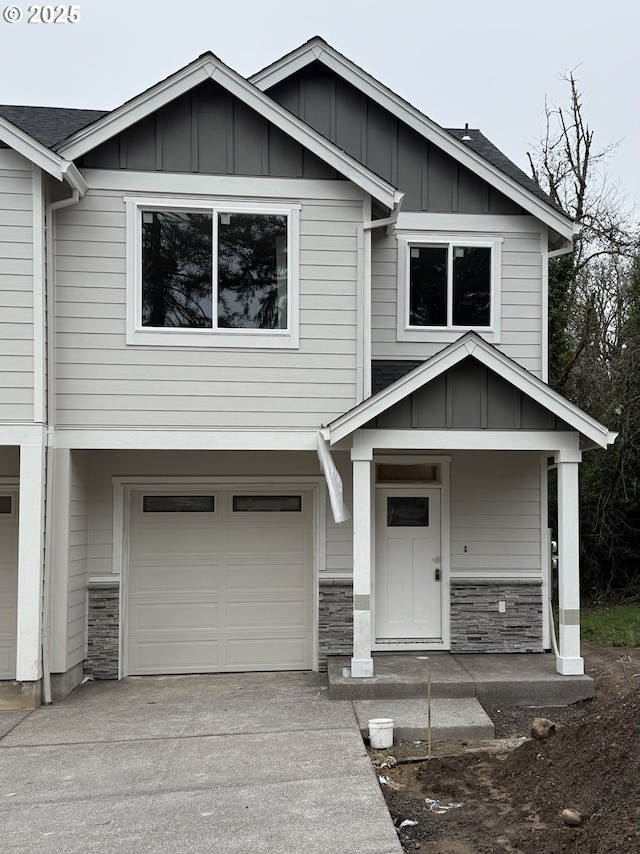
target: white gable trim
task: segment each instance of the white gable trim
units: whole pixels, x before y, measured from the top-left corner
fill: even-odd
[[[447,131],[407,102],[400,98],[321,39],[317,37],[248,79],[263,92],[316,60],[321,62],[432,143],[568,240],[575,234],[574,222],[557,212],[451,135]]]
[[[64,175],[65,165],[69,167],[61,157],[52,152],[36,140],[0,115],[0,139],[32,163],[57,179],[62,180]]]
[[[476,333],[470,332],[448,347],[388,387],[338,418],[328,425],[330,444],[339,441],[427,384],[469,356],[473,357],[582,434],[589,442],[604,448],[613,443],[617,435],[575,406],[530,373],[479,337]]]
[[[207,79],[213,79],[226,90],[365,191],[382,204],[393,210],[400,204],[404,194],[400,192],[328,141],[210,54],[203,57],[105,116],[93,124],[77,133],[59,149],[61,155],[72,161],[165,105]]]

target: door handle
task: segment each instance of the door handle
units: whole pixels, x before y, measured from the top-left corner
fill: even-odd
[[[435,571],[435,581],[440,581],[440,568],[436,568]]]

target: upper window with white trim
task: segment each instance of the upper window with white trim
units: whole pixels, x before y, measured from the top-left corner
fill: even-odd
[[[297,347],[297,312],[298,298],[297,281],[298,208],[277,206],[217,205],[201,202],[182,204],[167,200],[128,199],[129,296],[128,343],[210,346]]]
[[[478,240],[462,236],[401,235],[398,239],[399,251],[398,326],[399,340],[426,340],[430,333],[451,332],[447,340],[452,340],[460,334],[471,329],[481,332],[496,332],[499,322],[499,301],[500,239]]]

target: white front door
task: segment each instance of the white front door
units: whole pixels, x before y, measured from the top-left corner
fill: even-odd
[[[442,639],[441,558],[440,490],[436,488],[414,487],[377,489],[376,511],[375,636],[378,641],[438,642]]]

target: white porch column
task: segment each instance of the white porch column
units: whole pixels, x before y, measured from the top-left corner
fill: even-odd
[[[354,448],[351,452],[353,471],[353,601],[354,635],[353,656],[351,662],[351,677],[373,677],[373,662],[371,654],[371,578],[372,556],[372,526],[371,522],[373,449],[362,449]]]
[[[17,641],[16,680],[24,682],[34,682],[41,678],[41,645],[43,578],[45,474],[45,445],[20,445],[19,546],[18,561]]]
[[[563,675],[580,675],[584,673],[584,662],[580,654],[580,598],[579,575],[579,490],[578,471],[581,460],[581,452],[576,450],[567,450],[555,453],[555,461],[557,465],[558,491],[558,557],[559,619],[559,654],[556,660],[556,670]]]

